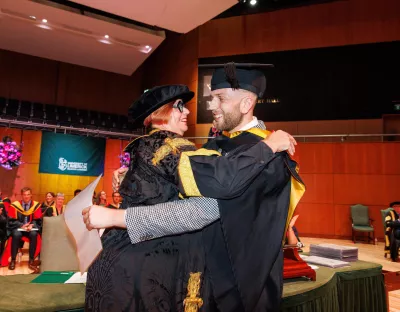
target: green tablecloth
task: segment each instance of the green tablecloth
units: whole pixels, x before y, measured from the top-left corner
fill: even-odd
[[[380,312],[387,311],[382,267],[377,264],[360,261],[356,261],[349,267],[335,270],[320,266],[316,271],[317,275],[317,281],[305,281],[289,282],[284,284],[281,311],[286,312]],[[1,291],[0,302],[0,311],[83,311],[85,290],[83,284],[30,284],[30,281],[37,277],[37,275],[15,275],[13,276],[0,276],[0,287]]]
[[[283,290],[283,296],[281,308],[281,312],[348,312],[382,312],[387,311],[387,307],[382,266],[377,264],[362,261],[352,262],[350,267],[338,269],[332,269],[324,267],[320,267],[316,270],[317,276],[316,281],[301,281],[285,283]]]
[[[27,312],[32,311],[50,312],[57,311],[83,311],[85,292],[85,286],[82,284],[31,284],[30,281],[37,277],[37,274],[29,274],[27,275],[22,275],[0,276],[0,289],[1,293],[0,300],[0,312],[6,312],[23,311]]]

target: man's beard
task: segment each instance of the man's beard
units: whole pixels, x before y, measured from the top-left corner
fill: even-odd
[[[221,124],[218,120],[216,124],[216,125],[219,130],[226,131],[231,131],[235,128],[241,123],[243,119],[243,115],[238,111],[236,112],[227,113],[223,112],[222,115],[223,122]]]

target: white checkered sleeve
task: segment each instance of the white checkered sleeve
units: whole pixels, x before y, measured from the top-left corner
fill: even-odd
[[[163,203],[151,206],[140,206],[127,208],[125,215],[125,220],[129,236],[132,244],[165,236],[183,233],[201,229],[211,223],[215,221],[220,217],[217,200],[212,198],[196,197],[192,197],[187,199]]]

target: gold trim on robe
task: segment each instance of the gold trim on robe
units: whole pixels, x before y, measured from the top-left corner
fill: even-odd
[[[221,156],[221,154],[214,150],[209,150],[204,148],[198,149],[200,150],[192,151],[182,152],[178,166],[178,171],[179,177],[185,193],[184,195],[190,197],[198,197],[202,196],[197,186],[192,169],[190,161],[190,156],[213,156],[211,155]]]
[[[198,297],[200,293],[201,276],[201,272],[196,272],[198,273],[190,273],[187,289],[188,290],[187,297],[185,298],[183,303],[185,308],[185,312],[197,312],[202,305],[203,305],[203,301],[201,297]]]
[[[154,154],[154,156],[152,160],[152,165],[156,165],[168,155],[172,153],[172,154],[176,155],[175,154],[179,153],[179,148],[183,146],[195,146],[195,144],[194,143],[183,138],[166,138],[164,141],[165,144],[160,147]]]
[[[41,207],[40,203],[35,201],[34,201],[29,210],[25,211],[20,202],[16,201],[11,204],[11,206],[17,210],[20,213],[25,216],[29,216],[33,214],[37,209]]]

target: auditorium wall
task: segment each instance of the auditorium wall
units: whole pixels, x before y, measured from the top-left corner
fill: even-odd
[[[84,109],[116,114],[126,115],[129,106],[138,94],[142,93],[141,82],[141,70],[136,71],[131,77],[80,66],[22,54],[4,50],[0,50],[0,96],[9,98]]]
[[[14,129],[0,127],[0,139],[7,135],[12,137],[18,144],[24,142],[22,162],[24,163],[16,169],[10,170],[6,170],[0,166],[0,189],[4,195],[15,199],[21,199],[20,192],[21,188],[27,186],[32,188],[34,199],[38,201],[43,201],[47,192],[61,192],[65,194],[66,201],[70,200],[73,196],[74,189],[83,189],[97,177],[65,175],[39,173],[40,152],[42,131],[38,131]],[[104,176],[101,180],[96,190],[97,192],[103,190],[107,193],[108,200],[111,201],[112,188],[111,184],[113,171],[120,167],[119,157],[121,150],[129,143],[126,141],[107,139],[106,144],[105,167]]]

